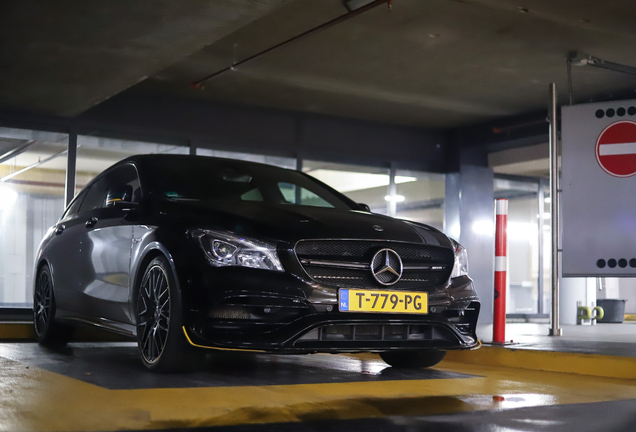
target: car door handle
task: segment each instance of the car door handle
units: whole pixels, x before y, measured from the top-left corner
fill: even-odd
[[[65,229],[65,227],[64,225],[60,225],[56,227],[55,234],[58,235],[62,234]]]
[[[90,220],[86,221],[85,225],[87,228],[91,228],[91,227],[95,226],[99,219],[96,217],[92,217]]]

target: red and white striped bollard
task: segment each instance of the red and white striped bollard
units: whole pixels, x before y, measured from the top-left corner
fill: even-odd
[[[507,254],[507,229],[508,199],[497,199],[495,202],[496,224],[495,237],[495,279],[493,329],[493,342],[501,344],[505,343],[506,303],[506,284],[508,259]]]

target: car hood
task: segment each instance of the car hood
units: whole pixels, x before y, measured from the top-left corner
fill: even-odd
[[[265,240],[294,243],[302,239],[353,239],[386,240],[426,244],[452,248],[450,241],[444,234],[429,226],[362,211],[304,206],[286,205],[276,205],[258,202],[179,200],[170,199],[163,202],[161,213],[178,218],[192,228],[215,229],[234,232],[242,235]]]

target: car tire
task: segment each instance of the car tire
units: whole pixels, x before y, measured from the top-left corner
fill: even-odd
[[[422,368],[431,367],[442,361],[446,354],[446,351],[433,349],[427,349],[429,350],[407,351],[391,351],[380,353],[382,360],[393,367],[398,368]]]
[[[191,371],[199,366],[205,354],[203,350],[192,347],[186,340],[182,329],[183,323],[183,315],[180,290],[177,285],[177,280],[167,259],[162,256],[158,256],[149,263],[137,288],[136,307],[137,336],[139,353],[144,366],[153,372],[164,373]]]
[[[61,346],[65,345],[71,340],[74,333],[75,328],[72,324],[61,323],[55,320],[56,311],[56,307],[53,281],[50,269],[48,265],[43,265],[37,273],[36,283],[34,291],[34,303],[33,307],[34,317],[34,327],[37,340],[41,345],[48,346]]]

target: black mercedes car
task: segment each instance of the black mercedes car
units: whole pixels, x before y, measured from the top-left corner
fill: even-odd
[[[122,160],[92,180],[67,207],[58,223],[49,230],[40,246],[35,265],[34,322],[38,341],[44,345],[68,343],[76,322],[86,323],[136,338],[142,362],[152,371],[169,371],[191,367],[209,348],[278,353],[308,353],[377,352],[387,364],[397,367],[429,367],[440,362],[448,349],[471,349],[479,345],[475,332],[480,303],[467,272],[466,249],[433,227],[372,213],[366,205],[358,204],[328,186],[301,172],[250,162],[194,156],[141,155]]]

